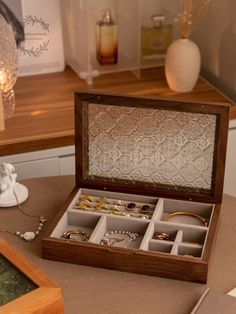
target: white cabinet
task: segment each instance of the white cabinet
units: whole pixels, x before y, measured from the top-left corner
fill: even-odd
[[[23,179],[35,177],[54,176],[55,176],[59,175],[58,158],[48,158],[41,160],[37,160],[22,162],[19,163],[15,162],[13,163],[16,169],[16,171],[18,179]]]
[[[224,184],[224,193],[226,193],[236,197],[236,120],[234,120],[230,122],[230,126],[228,138],[228,143],[226,161],[225,179]]]
[[[72,155],[68,156],[61,156],[59,159],[59,163],[60,175],[74,175],[75,173],[75,155]]]
[[[15,166],[18,177],[16,178],[19,180],[35,177],[41,177],[63,175],[71,175],[75,174],[75,159],[74,146],[69,146],[65,147],[38,151],[1,157],[0,158],[0,162],[7,162],[11,163]]]

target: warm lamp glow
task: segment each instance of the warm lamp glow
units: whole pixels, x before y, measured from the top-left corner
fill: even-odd
[[[31,116],[38,116],[42,115],[47,111],[43,110],[35,110],[37,111],[33,111],[31,114]]]
[[[4,88],[3,87],[6,81],[6,75],[4,70],[0,70],[0,89],[3,90]]]
[[[13,88],[17,78],[17,64],[18,60],[17,49],[14,35],[11,27],[5,20],[1,14],[0,17],[0,35],[1,39],[0,52],[0,89],[2,93],[2,102],[4,114],[4,117],[7,118],[11,117],[13,115],[15,106],[15,100]]]
[[[4,115],[3,110],[2,97],[2,93],[0,89],[0,131],[4,130],[5,128]]]

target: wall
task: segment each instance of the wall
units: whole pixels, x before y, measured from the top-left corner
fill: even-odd
[[[202,76],[235,102],[236,102],[236,0],[212,0],[207,12],[201,19],[191,37],[198,45],[200,49],[202,58]],[[147,24],[150,16],[156,13],[163,13],[167,18],[167,22],[175,23],[173,22],[176,15],[179,11],[181,2],[180,0],[141,0],[143,16],[143,23]],[[175,37],[178,36],[177,30],[175,25]]]
[[[236,103],[236,0],[212,0],[207,13],[201,20],[196,29],[192,35],[193,40],[197,43],[201,51],[202,59],[202,75]]]
[[[201,51],[202,59],[202,75],[226,95],[236,102],[236,0],[212,0],[207,13],[200,21],[191,37],[198,44]],[[150,17],[154,14],[164,14],[167,19],[167,23],[173,23],[174,18],[179,9],[180,1],[166,0],[141,0],[142,16],[142,24],[151,25]],[[17,0],[4,0],[14,11],[18,16],[21,14],[19,5],[21,1]],[[109,3],[110,0],[98,0],[102,3]],[[175,28],[175,37],[177,37],[176,26]]]
[[[178,5],[178,1],[168,0],[163,1],[159,0],[141,0],[142,20],[143,23],[146,24],[150,23],[150,17],[153,15],[158,14],[162,14],[166,16],[167,22],[168,23],[173,23],[175,16],[179,6]]]
[[[39,74],[63,71],[65,66],[62,36],[62,31],[60,17],[61,15],[60,4],[59,0],[3,0],[15,14],[23,24],[25,32],[25,41],[20,46],[18,50],[19,61],[18,72],[18,76]]]
[[[13,12],[19,20],[22,20],[22,16],[21,1],[17,0],[3,0],[7,5]]]

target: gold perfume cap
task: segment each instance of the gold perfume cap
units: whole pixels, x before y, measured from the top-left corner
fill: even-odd
[[[161,26],[163,21],[165,20],[165,16],[163,15],[155,15],[151,16],[151,18],[155,27],[159,27]]]

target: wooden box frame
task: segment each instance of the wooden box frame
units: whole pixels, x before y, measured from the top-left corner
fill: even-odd
[[[5,258],[27,277],[39,287],[1,306],[0,307],[0,313],[41,313],[64,313],[64,305],[61,288],[54,283],[47,275],[34,265],[25,257],[18,251],[6,241],[2,238],[0,238],[0,254]]]
[[[211,252],[215,238],[218,224],[222,197],[225,161],[230,107],[228,104],[192,103],[188,101],[172,101],[168,100],[119,96],[91,93],[76,93],[75,98],[75,127],[76,149],[76,186],[61,209],[48,230],[46,236],[42,241],[42,252],[43,258],[61,261],[143,274],[204,283],[207,281],[208,268]],[[123,181],[118,179],[95,176],[89,174],[89,163],[86,159],[88,154],[88,122],[87,112],[90,104],[128,108],[143,108],[174,111],[186,113],[215,115],[214,147],[212,161],[211,185],[209,189],[194,188],[174,186],[158,183],[154,185],[148,183]],[[154,252],[131,248],[126,248],[100,245],[96,243],[67,240],[52,236],[54,231],[72,203],[80,189],[91,189],[97,191],[108,191],[116,193],[122,193],[162,197],[169,199],[211,204],[215,207],[211,214],[210,222],[207,232],[207,237],[201,258],[168,254],[160,252]]]

